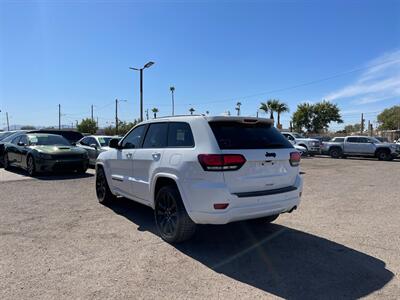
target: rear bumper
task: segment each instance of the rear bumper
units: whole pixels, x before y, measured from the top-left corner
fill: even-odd
[[[298,207],[300,203],[300,195],[302,191],[303,179],[298,175],[293,189],[280,193],[274,193],[270,195],[254,196],[246,197],[230,194],[224,184],[220,185],[219,184],[209,185],[206,188],[204,184],[200,184],[192,183],[189,191],[181,193],[188,213],[191,219],[198,224],[224,224],[236,221],[258,218],[282,213],[290,211],[293,207]],[[218,203],[229,203],[228,208],[221,210],[214,209],[214,204]]]

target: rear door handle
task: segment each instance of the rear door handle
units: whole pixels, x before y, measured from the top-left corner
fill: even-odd
[[[131,159],[132,157],[132,153],[127,153],[126,156],[127,158]]]

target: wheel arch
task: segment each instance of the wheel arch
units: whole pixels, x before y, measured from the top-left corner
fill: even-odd
[[[186,210],[188,211],[188,208],[186,204],[185,198],[183,194],[182,189],[180,186],[178,176],[174,175],[175,174],[164,173],[160,173],[155,175],[152,181],[153,182],[151,188],[151,206],[154,210],[155,204],[155,199],[158,192],[163,186],[169,185],[173,185],[177,188],[179,192]]]
[[[378,152],[382,152],[383,151],[388,153],[391,154],[391,152],[390,148],[386,147],[379,147],[381,148],[377,148],[375,151],[374,155],[376,156],[380,153]]]

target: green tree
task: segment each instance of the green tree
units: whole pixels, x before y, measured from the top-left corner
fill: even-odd
[[[318,133],[329,128],[329,124],[332,122],[343,123],[343,120],[341,119],[340,110],[338,106],[330,102],[324,100],[324,101],[315,104],[303,103],[298,105],[297,109],[292,118],[293,126],[297,131],[303,131],[304,128],[308,132]]]
[[[190,108],[189,111],[192,116],[195,111],[195,109],[194,108]]]
[[[294,130],[299,132],[303,131],[303,127],[307,131],[311,131],[312,129],[313,110],[313,106],[311,104],[307,103],[300,103],[302,104],[298,104],[297,109],[294,113],[292,117],[292,121]]]
[[[154,108],[156,107],[152,108],[152,111],[154,115],[154,118],[157,118],[157,113],[159,112],[158,108]]]
[[[267,114],[269,112],[269,108],[267,104],[263,102],[261,102],[260,105],[259,109],[263,111]]]
[[[361,130],[361,126],[358,122],[357,124],[352,124],[346,125],[344,129],[345,133],[349,133],[360,132]]]
[[[380,125],[379,124],[379,129],[386,130],[391,130],[400,129],[400,105],[397,105],[390,108],[388,108],[382,111],[377,117],[378,122]]]
[[[22,125],[21,130],[35,130],[36,128],[35,127],[30,125],[25,125],[27,126],[23,126]]]
[[[96,122],[90,118],[85,118],[87,119],[83,119],[77,126],[78,131],[82,133],[94,134],[96,133],[98,128]]]
[[[330,122],[344,123],[342,119],[341,120],[340,110],[337,105],[332,103],[328,101],[323,100],[323,101],[317,103],[313,105],[313,118],[312,122],[313,128],[312,127],[313,132],[318,133],[324,130],[328,130]]]

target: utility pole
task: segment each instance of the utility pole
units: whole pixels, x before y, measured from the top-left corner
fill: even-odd
[[[148,121],[149,117],[149,109],[146,109],[146,118]]]
[[[10,131],[9,122],[8,112],[6,112],[7,126],[8,131]]]
[[[118,99],[115,99],[115,116],[116,132],[116,136],[118,133]]]
[[[172,86],[170,88],[172,99],[172,116],[174,116],[174,94],[175,88],[176,87]]]
[[[98,115],[96,118],[96,125],[99,129],[99,126]]]
[[[371,136],[371,124],[369,119],[368,122],[368,135]]]
[[[92,123],[94,121],[93,112],[93,105],[91,105],[91,117]]]
[[[76,128],[78,128],[78,120],[76,120]]]
[[[364,121],[365,121],[363,117],[363,113],[361,113],[361,117],[360,128],[360,133],[361,135],[364,131]]]
[[[58,112],[59,126],[59,130],[61,130],[61,106],[59,103],[58,108]]]

